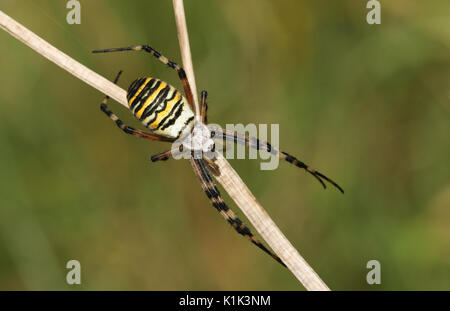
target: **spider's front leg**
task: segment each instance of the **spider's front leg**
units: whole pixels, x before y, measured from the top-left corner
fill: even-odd
[[[344,193],[344,190],[335,182],[326,176],[312,168],[307,165],[293,156],[285,152],[283,152],[273,147],[270,143],[261,141],[254,137],[249,137],[249,136],[240,134],[236,132],[231,132],[223,129],[219,129],[219,133],[216,133],[216,138],[220,138],[221,135],[224,141],[230,141],[241,144],[245,145],[249,148],[252,148],[258,150],[263,150],[288,162],[300,168],[302,168],[312,175],[321,183],[324,188],[327,188],[323,180],[327,181],[337,188],[340,192]]]
[[[236,215],[226,204],[223,200],[207,169],[204,159],[196,159],[192,155],[191,161],[194,171],[200,183],[202,188],[205,192],[211,203],[234,229],[240,234],[247,238],[251,242],[284,266],[285,266],[281,259],[267,248],[254,236],[250,230]]]
[[[172,156],[172,150],[169,150],[164,152],[151,156],[151,161],[154,162],[161,161],[165,161],[169,160]]]
[[[159,153],[150,157],[152,162],[162,161],[166,161],[170,159],[171,158],[177,157],[184,152],[184,148],[182,143],[181,145],[170,150]]]
[[[207,102],[207,93],[204,89],[201,93],[201,122],[206,125],[207,123],[207,107],[208,109]]]

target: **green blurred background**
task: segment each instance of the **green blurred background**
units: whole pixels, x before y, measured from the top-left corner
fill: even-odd
[[[382,1],[381,25],[366,24],[366,1],[306,1],[232,0],[222,1],[186,0],[185,6],[198,88],[209,90],[209,121],[216,123],[280,123],[281,147],[337,181],[346,191],[344,196],[331,187],[325,191],[311,176],[282,162],[276,171],[260,171],[258,160],[230,160],[234,167],[292,243],[332,289],[387,290],[450,289],[450,100],[450,44],[449,1]],[[304,287],[286,270],[234,232],[208,203],[187,161],[149,162],[149,156],[167,149],[167,144],[143,140],[123,134],[98,110],[103,95],[40,56],[5,32],[0,30],[0,220],[0,289],[61,290],[298,290]],[[125,70],[119,84],[125,89],[137,77],[148,75],[166,80],[180,88],[177,75],[145,53],[90,54],[90,50],[147,43],[175,61],[181,62],[171,1],[81,1],[81,25],[66,24],[66,1],[0,0],[0,9],[63,51],[110,80],[121,69]],[[66,285],[66,262],[72,258],[82,262],[82,286]],[[366,284],[367,262],[372,259],[381,261],[381,285]],[[110,105],[126,121],[137,123],[128,111],[117,103]],[[226,195],[230,206],[243,215]]]

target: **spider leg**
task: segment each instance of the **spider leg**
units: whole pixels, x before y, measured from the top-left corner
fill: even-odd
[[[209,158],[203,155],[203,160],[204,160],[207,167],[210,173],[215,176],[220,176],[220,171],[219,166],[215,163],[213,159],[209,159]]]
[[[169,160],[172,156],[172,150],[169,150],[164,152],[151,156],[151,160],[152,162],[161,161],[165,161]]]
[[[102,53],[122,51],[139,51],[143,50],[149,53],[155,57],[163,63],[167,65],[171,68],[177,71],[179,78],[182,82],[187,100],[191,107],[195,112],[195,109],[192,92],[185,72],[183,68],[176,63],[171,61],[148,45],[138,45],[138,46],[115,48],[98,50],[91,51],[94,53]]]
[[[207,101],[207,93],[204,89],[201,93],[201,119],[202,123],[207,124],[207,108],[208,110]]]
[[[152,140],[161,141],[166,141],[171,142],[175,140],[165,137],[150,133],[145,132],[138,130],[126,125],[108,108],[107,103],[110,96],[105,96],[105,97],[100,106],[101,110],[112,120],[113,120],[120,129],[126,133],[136,136]],[[122,72],[123,71],[119,71],[114,81],[115,85],[116,84]]]
[[[203,159],[196,159],[191,156],[191,163],[195,173],[200,182],[202,188],[208,197],[212,204],[227,221],[237,232],[245,237],[281,264],[285,266],[281,259],[268,249],[257,239],[254,236],[249,229],[234,213],[225,203],[221,197],[220,193],[208,172]]]
[[[162,161],[166,161],[175,156],[183,152],[183,145],[181,145],[177,148],[175,148],[158,154],[151,156],[151,161],[153,162]]]
[[[321,173],[311,168],[303,162],[285,152],[280,151],[270,145],[270,143],[261,141],[254,137],[250,137],[247,135],[238,134],[237,132],[231,132],[223,129],[219,129],[221,135],[222,133],[222,139],[225,141],[233,141],[234,143],[238,143],[246,145],[249,148],[266,151],[273,155],[277,156],[281,159],[286,161],[300,168],[304,169],[313,176],[321,183],[324,188],[327,188],[323,180],[327,181],[337,188],[342,194],[345,191],[335,182]]]

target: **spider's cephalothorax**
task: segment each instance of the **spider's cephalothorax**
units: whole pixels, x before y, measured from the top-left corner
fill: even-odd
[[[185,97],[177,90],[172,86],[165,82],[151,77],[136,79],[128,89],[127,98],[130,109],[137,119],[141,121],[145,127],[149,129],[154,133],[169,138],[178,138],[190,132],[193,126],[194,120],[194,114]]]
[[[158,79],[152,78],[141,78],[134,81],[128,89],[127,98],[130,110],[144,125],[151,132],[145,132],[126,125],[107,107],[108,96],[106,96],[101,105],[101,110],[111,118],[121,130],[128,134],[152,140],[171,142],[190,133],[194,128],[194,111],[202,124],[207,124],[207,91],[201,91],[201,108],[199,112],[194,109],[194,103],[191,89],[183,69],[175,63],[170,61],[148,45],[139,46],[127,47],[93,51],[94,53],[124,51],[146,51],[177,72],[185,92],[185,97],[172,86]],[[284,266],[282,260],[263,245],[251,232],[224,202],[218,189],[212,179],[211,174],[216,176],[221,174],[213,159],[208,159],[203,153],[203,157],[190,156],[190,161],[194,171],[202,187],[212,204],[234,229]],[[342,192],[342,188],[329,178],[289,154],[276,149],[267,142],[263,142],[256,138],[221,129],[217,129],[210,137],[215,139],[219,138],[236,143],[244,144],[249,148],[265,151],[300,168],[304,169],[313,176],[326,188],[324,180],[329,182]],[[150,157],[152,161],[166,160],[183,150],[175,148]],[[113,82],[117,83],[121,70]],[[193,154],[196,150],[189,150]]]

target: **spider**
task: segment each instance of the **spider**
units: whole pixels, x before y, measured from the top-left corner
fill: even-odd
[[[167,83],[156,78],[146,77],[137,79],[128,87],[127,96],[129,108],[134,115],[150,132],[145,132],[126,125],[108,108],[107,104],[109,97],[105,97],[100,106],[101,110],[125,133],[151,140],[169,142],[174,142],[178,139],[188,136],[194,131],[196,120],[195,107],[192,92],[184,70],[181,66],[171,61],[148,45],[141,45],[137,46],[95,50],[92,53],[102,53],[122,51],[146,51],[163,63],[176,71],[183,85],[185,96],[180,93],[176,88]],[[214,160],[204,156],[191,156],[190,160],[193,170],[209,200],[217,210],[234,229],[285,267],[281,259],[272,252],[257,239],[248,228],[225,203],[211,176],[220,174],[220,169],[214,164]],[[343,189],[329,178],[292,156],[273,147],[267,142],[263,142],[256,138],[234,132],[230,132],[222,129],[211,131],[211,138],[222,138],[222,140],[246,145],[257,150],[264,150],[275,156],[305,170],[313,176],[326,188],[324,180],[329,182],[343,193]],[[200,124],[207,125],[207,91],[201,91],[201,106],[199,116]],[[167,160],[183,150],[182,146],[178,149],[172,149],[150,157],[153,162]],[[117,83],[122,71],[119,71],[114,81],[115,85]],[[193,155],[195,150],[189,150]]]

